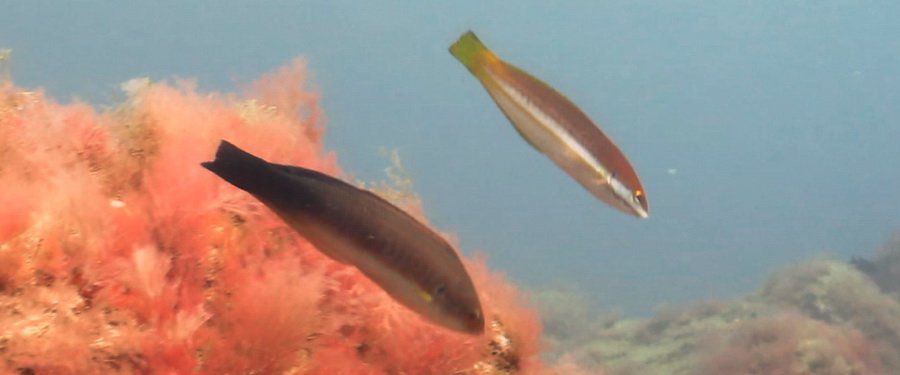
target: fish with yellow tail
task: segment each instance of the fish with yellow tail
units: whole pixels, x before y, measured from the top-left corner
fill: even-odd
[[[516,67],[502,60],[482,43],[473,32],[469,31],[462,35],[450,48],[450,53],[460,61],[481,83],[498,106],[522,137],[536,149],[548,157],[598,199],[623,212],[641,218],[649,217],[649,207],[645,191],[634,169],[621,151],[603,131],[597,127],[589,117],[567,98],[545,83]]]
[[[223,140],[219,146],[214,161],[202,163],[203,166],[231,184],[251,194],[272,210],[290,226],[326,255],[337,261],[352,265],[381,287],[395,300],[434,323],[462,333],[481,334],[484,329],[484,318],[476,290],[456,251],[440,236],[405,212],[374,194],[319,172],[300,167],[269,163]]]

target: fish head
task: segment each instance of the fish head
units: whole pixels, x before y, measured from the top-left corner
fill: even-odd
[[[611,204],[618,209],[624,212],[640,218],[647,218],[649,215],[649,207],[645,192],[639,181],[634,178],[635,182],[629,183],[618,178],[613,174],[607,178],[607,183],[616,199]]]
[[[460,332],[477,335],[484,332],[484,319],[482,309],[476,291],[470,283],[456,283],[461,285],[454,285],[438,284],[429,292],[426,298],[432,307],[431,318],[444,326]]]
[[[641,218],[647,218],[649,214],[649,209],[647,200],[644,191],[640,189],[635,189],[637,190],[632,190],[632,207],[637,216]]]

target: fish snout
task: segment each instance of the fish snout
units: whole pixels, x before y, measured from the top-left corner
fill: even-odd
[[[634,199],[637,201],[638,205],[635,210],[638,217],[643,218],[648,218],[649,214],[649,209],[647,200],[645,195],[642,190],[637,190]]]
[[[449,325],[454,327],[458,331],[474,335],[478,335],[484,332],[485,321],[480,302],[476,298],[450,298],[436,301],[442,305],[444,319],[450,320]],[[474,289],[470,295],[475,296]]]
[[[484,333],[484,319],[482,311],[480,309],[476,309],[469,312],[465,314],[463,323],[464,331],[470,334],[474,334],[476,335]]]

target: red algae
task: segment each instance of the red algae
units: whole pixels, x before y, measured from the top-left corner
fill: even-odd
[[[354,268],[330,261],[251,196],[225,183],[198,165],[211,157],[220,139],[229,139],[265,159],[342,176],[337,158],[323,147],[324,117],[317,94],[306,86],[308,73],[301,59],[261,78],[245,96],[199,93],[187,85],[129,82],[129,100],[112,110],[98,112],[85,104],[58,104],[44,94],[7,85],[0,87],[0,306],[0,372],[67,373],[125,373],[458,374],[551,373],[538,359],[539,319],[510,282],[488,269],[483,258],[465,261],[478,288],[489,327],[483,336],[466,336],[434,326],[398,304]],[[398,193],[404,206],[424,219],[420,201]]]

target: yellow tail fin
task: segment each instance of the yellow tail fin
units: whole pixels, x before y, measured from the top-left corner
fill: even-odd
[[[492,53],[478,38],[473,31],[467,31],[453,44],[449,48],[450,53],[469,69],[470,71],[475,72],[477,67],[477,57],[485,53],[492,54]]]

